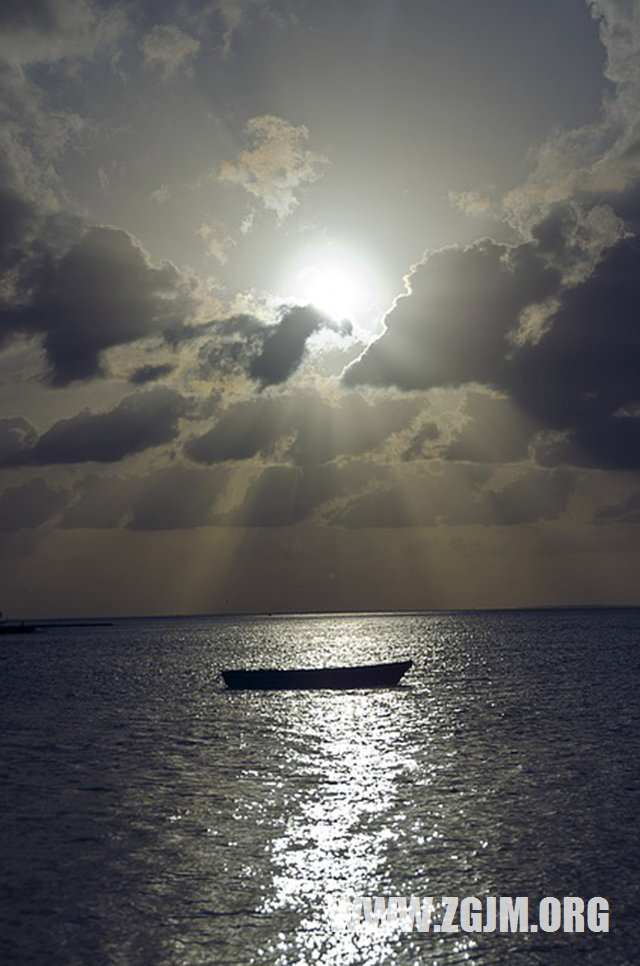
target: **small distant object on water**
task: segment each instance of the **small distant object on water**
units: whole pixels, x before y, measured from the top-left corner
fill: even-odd
[[[108,627],[114,626],[112,621],[98,620],[69,620],[65,621],[57,620],[49,620],[37,625],[41,628],[59,629],[62,628],[85,628]]]
[[[222,671],[222,676],[229,689],[276,690],[305,689],[344,689],[390,687],[396,685],[412,665],[411,659],[406,661],[369,665],[308,669],[288,669],[230,670]]]
[[[18,621],[0,620],[0,634],[4,635],[15,634],[29,634],[34,633],[37,629],[37,625],[30,623],[26,623],[23,621]]]
[[[3,613],[0,610],[0,635],[32,634],[38,631],[49,629],[106,627],[113,626],[113,622],[101,620],[70,620],[66,621],[56,620],[46,620],[38,623],[31,621],[27,622],[23,620],[10,620],[4,617]]]

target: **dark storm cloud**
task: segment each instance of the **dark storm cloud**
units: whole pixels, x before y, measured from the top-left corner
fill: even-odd
[[[640,302],[640,238],[625,237],[609,248],[587,279],[563,292],[559,307],[550,317],[547,331],[537,344],[522,346],[513,356],[509,369],[507,383],[514,399],[545,426],[555,428],[568,428],[588,425],[612,414],[621,407],[640,398],[640,338],[638,332],[638,306]]]
[[[277,323],[267,324],[254,316],[244,314],[213,322],[209,324],[210,338],[199,350],[200,373],[203,378],[227,377],[245,375],[260,383],[261,387],[281,384],[291,377],[302,363],[308,339],[315,333],[324,328],[346,335],[351,333],[350,323],[338,324],[311,306],[288,305],[281,307]]]
[[[567,464],[579,467],[618,470],[640,470],[640,418],[625,416],[603,416],[573,430],[560,433],[542,434],[534,447],[534,455],[540,464],[546,466],[557,466]]]
[[[54,424],[36,440],[33,428],[20,417],[0,422],[0,452],[4,465],[53,464],[67,464],[91,461],[107,463],[116,462],[131,454],[172,441],[178,435],[178,420],[188,411],[188,404],[180,394],[167,388],[159,388],[134,394],[123,399],[113,410],[102,413],[83,412]]]
[[[638,307],[640,303],[640,238],[627,235],[607,250],[588,278],[565,292],[544,336],[537,344],[524,346],[513,356],[508,383],[512,398],[544,427],[558,432],[543,436],[536,447],[536,456],[543,465],[567,464],[612,469],[640,469],[640,421],[634,408],[640,397],[640,340]]]
[[[383,444],[390,435],[406,427],[419,411],[420,403],[412,399],[381,399],[371,402],[355,394],[344,395],[334,404],[313,394],[296,393],[286,397],[262,397],[232,406],[225,410],[209,431],[188,441],[185,447],[186,454],[196,462],[206,464],[234,460],[249,459],[259,454],[270,455],[279,447],[284,447],[288,458],[302,465],[327,462],[341,455],[357,455],[374,449]]]
[[[193,437],[185,444],[185,451],[189,458],[199,463],[210,464],[224,461],[249,459],[261,452],[270,450],[285,431],[282,425],[284,417],[290,424],[294,414],[283,414],[281,400],[266,399],[257,403],[253,401],[241,403],[226,409],[212,428],[202,435]]]
[[[323,327],[331,328],[344,334],[349,334],[351,330],[349,323],[339,326],[311,306],[302,307],[294,306],[286,309],[282,314],[278,325],[266,334],[260,354],[252,362],[249,369],[250,375],[264,386],[285,382],[301,363],[307,341],[311,335]]]
[[[558,209],[552,218],[538,226],[538,242],[511,248],[484,241],[463,251],[448,249],[431,256],[410,275],[410,294],[398,299],[386,319],[386,330],[343,375],[347,384],[395,385],[405,390],[476,382],[507,392],[521,413],[519,429],[512,423],[510,443],[506,439],[502,455],[518,451],[518,433],[522,432],[522,447],[535,427],[567,431],[566,441],[537,449],[544,464],[568,463],[613,468],[635,468],[638,464],[639,421],[631,416],[622,418],[617,411],[640,400],[640,345],[637,307],[640,303],[640,239],[627,235],[608,247],[582,280],[562,286],[560,271],[549,266],[564,259],[564,270],[569,262],[567,221]],[[450,458],[478,457],[483,440],[466,435],[448,450]],[[533,307],[546,317],[532,337],[517,338],[523,311]]]
[[[18,485],[5,488],[0,494],[0,531],[15,531],[26,528],[35,528],[43,524],[58,512],[66,502],[67,496],[64,490],[50,485],[44,480],[38,477]]]
[[[397,300],[386,318],[386,329],[342,375],[347,385],[368,384],[409,389],[477,384],[496,389],[509,397],[522,422],[519,428],[510,417],[509,444],[493,446],[495,459],[521,454],[536,428],[542,432],[532,448],[541,464],[637,470],[639,461],[640,339],[638,335],[638,306],[640,302],[640,66],[638,5],[621,0],[587,0],[607,55],[605,75],[612,84],[598,121],[570,130],[557,128],[540,147],[531,175],[504,197],[501,209],[507,223],[522,239],[521,244],[503,245],[481,240],[464,250],[448,248],[427,257],[409,276],[410,294]],[[481,418],[440,454],[452,458],[484,459]]]
[[[126,231],[105,227],[92,227],[60,257],[49,256],[46,264],[36,262],[37,272],[30,266],[30,278],[24,280],[30,289],[28,301],[8,307],[0,314],[0,329],[6,332],[19,331],[42,335],[52,383],[65,386],[76,380],[102,375],[101,353],[115,345],[125,345],[176,325],[194,310],[194,305],[189,288],[176,268],[166,262],[158,268],[151,265],[146,255]]]
[[[181,326],[188,326],[196,305],[189,282],[168,262],[155,267],[139,244],[125,231],[105,226],[84,227],[79,218],[62,212],[46,181],[42,167],[9,126],[0,135],[0,346],[19,334],[40,338],[46,355],[49,381],[58,386],[103,374],[103,351],[153,335],[164,335],[169,342]]]
[[[175,366],[171,364],[149,364],[136,368],[129,378],[129,382],[134,385],[142,385],[159,380],[169,375],[175,370]]]
[[[253,315],[241,314],[212,323],[210,337],[200,348],[198,354],[199,374],[202,379],[223,379],[247,374],[253,360],[261,351],[266,335],[267,326]]]
[[[96,414],[84,412],[55,424],[39,438],[33,449],[34,460],[38,463],[74,463],[87,461],[116,462],[131,454],[172,441],[178,434],[178,419],[187,412],[186,400],[178,393],[165,387],[125,397],[113,411]]]
[[[544,262],[533,245],[510,247],[486,239],[466,249],[449,248],[433,254],[413,269],[408,281],[410,292],[398,298],[385,319],[386,330],[345,372],[343,378],[347,385],[365,384],[398,387],[406,390],[427,389],[439,386],[457,386],[473,381],[499,386],[504,380],[509,333],[514,329],[521,312],[530,304],[542,301],[555,291],[559,275]]]

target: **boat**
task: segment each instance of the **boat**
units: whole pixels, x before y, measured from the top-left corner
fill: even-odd
[[[282,669],[226,670],[221,672],[227,687],[234,690],[246,689],[257,690],[324,689],[346,689],[387,687],[396,685],[413,664],[411,660],[379,664],[307,669]]]

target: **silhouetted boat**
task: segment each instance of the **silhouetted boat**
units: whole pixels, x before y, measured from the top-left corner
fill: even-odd
[[[228,688],[233,689],[283,690],[294,689],[345,689],[387,687],[396,685],[412,664],[411,660],[398,662],[370,665],[308,669],[291,669],[227,670],[222,672],[222,676]]]

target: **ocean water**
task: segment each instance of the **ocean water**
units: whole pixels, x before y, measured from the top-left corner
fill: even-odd
[[[0,638],[0,963],[160,965],[165,964],[472,964],[628,966],[640,962],[638,662],[640,611],[618,609],[252,618],[121,620],[110,627],[49,629],[34,637]],[[525,896],[533,909],[544,896],[605,897],[610,908],[609,932],[453,933],[331,929],[326,897],[340,895],[413,896]],[[399,687],[374,692],[226,692],[218,673],[224,667],[357,663],[408,657],[416,662]]]

